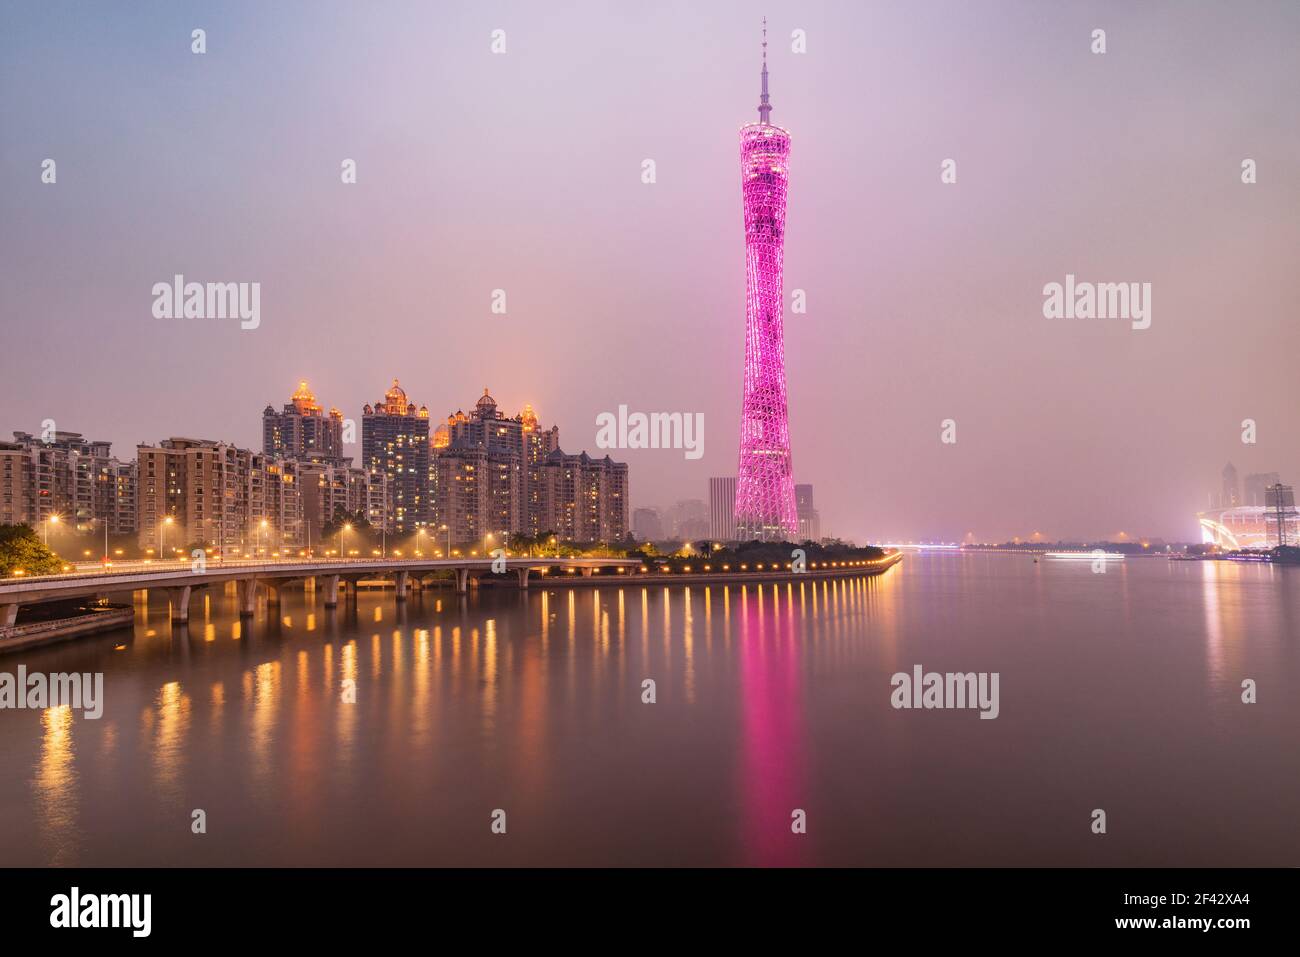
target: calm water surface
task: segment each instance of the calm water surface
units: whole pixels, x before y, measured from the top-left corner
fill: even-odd
[[[240,626],[232,593],[196,599],[189,626],[168,624],[164,597],[154,594],[131,630],[1,659],[0,670],[104,671],[106,705],[99,721],[68,710],[0,711],[0,865],[164,865],[821,864],[860,865],[1300,865],[1300,569],[1136,559],[1094,575],[1088,563],[1034,563],[1028,555],[913,555],[880,578],[756,587],[485,590],[464,600],[432,590],[398,608],[391,592],[364,593],[354,609],[324,610],[311,592],[285,591],[282,606]],[[926,670],[1000,672],[1000,718],[980,721],[975,711],[894,711],[890,676],[920,663]],[[1107,810],[1108,834],[1090,833],[1091,809]],[[1240,703],[1242,679],[1258,682],[1258,704]],[[807,835],[790,834],[791,811],[807,811]],[[191,811],[206,811],[208,834],[191,834]],[[506,810],[507,835],[490,833],[491,813]],[[657,704],[641,703],[644,678],[657,682]],[[344,679],[356,680],[356,704],[340,700]]]

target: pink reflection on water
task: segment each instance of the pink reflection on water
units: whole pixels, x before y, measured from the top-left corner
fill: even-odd
[[[738,630],[741,682],[743,734],[740,789],[741,805],[740,837],[745,864],[761,866],[786,866],[806,863],[809,835],[792,833],[792,812],[797,808],[807,811],[800,619],[778,614],[781,597],[773,588],[744,589],[739,598]]]

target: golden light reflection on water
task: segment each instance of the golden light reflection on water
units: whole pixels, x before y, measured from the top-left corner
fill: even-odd
[[[73,715],[70,705],[45,709],[41,715],[42,738],[40,756],[33,782],[37,826],[47,857],[52,865],[61,866],[75,863],[77,853],[77,828],[79,812],[78,776],[74,766]]]
[[[416,743],[423,743],[433,725],[429,711],[430,669],[430,633],[427,629],[419,628],[414,631],[412,652],[414,693],[413,698],[412,731]]]
[[[620,588],[617,594],[618,600],[617,629],[618,654],[620,665],[620,674],[626,674],[627,657],[625,653],[625,639],[626,619],[625,598],[624,589]]]
[[[1202,604],[1205,627],[1205,661],[1207,676],[1211,683],[1235,697],[1240,692],[1239,677],[1243,664],[1246,625],[1243,619],[1241,591],[1245,574],[1256,574],[1256,567],[1213,561],[1202,561],[1197,563],[1200,567]]]
[[[178,681],[171,681],[162,686],[155,698],[152,719],[153,740],[149,749],[154,771],[154,785],[158,793],[164,796],[168,804],[174,807],[182,795],[182,778],[188,755],[187,742],[192,710],[190,698],[183,691]]]
[[[645,587],[640,589],[641,603],[641,635],[642,639],[641,652],[641,656],[643,661],[647,659],[648,655],[649,641],[649,618],[648,601],[649,589]]]
[[[251,701],[250,740],[251,773],[255,782],[264,787],[270,783],[273,767],[273,748],[281,680],[280,661],[274,660],[258,665],[253,672],[244,672],[244,692],[246,701]]]

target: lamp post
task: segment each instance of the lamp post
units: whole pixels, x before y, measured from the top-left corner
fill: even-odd
[[[159,561],[164,560],[165,526],[173,524],[173,519],[170,515],[165,517],[163,521],[159,525]]]
[[[346,553],[344,548],[345,538],[345,532],[351,529],[350,523],[345,523],[340,529],[340,557],[344,559],[346,558]]]
[[[446,532],[446,547],[445,558],[450,559],[451,555],[451,548],[450,544],[451,540],[450,535],[450,529],[448,525],[442,524],[439,529]]]
[[[268,523],[266,519],[260,521],[258,537],[259,547],[259,552],[265,550],[264,542],[266,529],[268,528]]]
[[[420,549],[420,538],[425,532],[425,528],[421,527],[417,529],[416,540],[416,554],[418,558],[422,556]]]
[[[46,547],[48,547],[49,535],[49,526],[51,523],[58,524],[59,520],[59,515],[56,513],[47,517],[44,523],[44,543]]]

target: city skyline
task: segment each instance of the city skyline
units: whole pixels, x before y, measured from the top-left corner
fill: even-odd
[[[709,441],[699,462],[647,449],[618,453],[638,475],[632,505],[700,495],[709,477],[734,471],[742,250],[736,240],[734,131],[738,104],[752,101],[755,12],[736,2],[703,11],[672,3],[637,15],[635,31],[594,5],[560,13],[507,5],[496,16],[396,5],[358,17],[344,6],[215,9],[183,4],[89,25],[40,8],[0,11],[0,90],[3,236],[5,428],[36,431],[45,418],[123,449],[171,435],[207,435],[255,448],[258,422],[228,410],[243,396],[253,409],[303,377],[351,417],[394,375],[435,408],[494,383],[505,406],[535,405],[590,449],[597,415],[620,406],[702,412]],[[1130,533],[1189,540],[1213,478],[1230,458],[1241,473],[1300,474],[1300,424],[1290,414],[1300,280],[1289,262],[1300,241],[1298,184],[1282,174],[1300,152],[1289,105],[1300,91],[1286,44],[1300,13],[1280,3],[1249,19],[1212,7],[1169,35],[1167,5],[1066,13],[1045,28],[1031,5],[1008,4],[995,31],[979,11],[948,4],[921,25],[899,9],[814,11],[775,2],[767,11],[783,111],[799,118],[797,217],[786,243],[786,287],[807,292],[807,313],[786,313],[798,480],[816,484],[820,511],[845,537],[1003,540],[1037,531],[1054,540]],[[1152,282],[1155,305],[1151,327],[1043,318],[1041,288],[1066,276]],[[154,319],[149,289],[180,272],[197,280],[261,282],[261,326]],[[200,18],[211,40],[206,58],[191,55],[187,37]],[[1086,37],[1097,24],[1108,29],[1110,52],[1092,55]],[[484,37],[506,28],[510,52],[494,57]],[[340,184],[339,163],[357,160],[357,184]],[[1258,183],[1239,181],[1244,157],[1259,162]],[[534,150],[526,178],[514,161],[522,142]],[[58,160],[57,184],[40,182],[44,158]],[[69,360],[70,343],[90,346],[95,362]],[[1239,442],[1244,419],[1259,423],[1256,445]],[[256,80],[273,67],[285,82],[269,92]],[[944,420],[957,421],[957,444],[940,444]],[[956,184],[939,180],[947,157],[959,164]],[[505,315],[491,312],[494,289],[508,295]],[[791,51],[793,30],[806,31],[807,53]],[[644,159],[656,160],[656,182],[640,181]],[[1048,128],[1071,140],[1071,150],[1054,149]]]
[[[174,440],[208,442],[273,458],[323,463],[338,467],[341,473],[367,471],[363,467],[365,418],[380,410],[380,405],[363,404],[359,420],[346,416],[337,406],[323,407],[307,379],[299,379],[282,412],[276,413],[273,401],[262,407],[261,441],[246,444],[229,438],[224,432],[211,437],[183,429],[156,440],[146,440],[132,445],[137,457],[123,458],[121,448],[111,454],[111,462],[125,466],[136,466],[140,452]],[[1221,469],[1222,492],[1208,491],[1208,502],[1190,503],[1186,530],[1168,538],[1140,528],[1093,536],[1051,535],[1038,530],[999,537],[966,536],[962,539],[923,535],[871,536],[855,539],[836,528],[822,534],[819,513],[807,502],[808,518],[804,513],[804,504],[799,505],[799,525],[791,540],[798,541],[830,537],[867,542],[950,542],[985,543],[1021,541],[1055,541],[1150,540],[1164,542],[1196,542],[1204,537],[1204,522],[1198,519],[1207,503],[1210,512],[1228,507],[1231,483],[1238,483],[1238,505],[1262,506],[1265,486],[1283,481],[1278,471],[1263,469],[1240,476],[1230,461]],[[730,481],[729,502],[734,502],[736,478],[710,476],[701,489],[687,489],[684,496],[659,496],[654,490],[626,502],[626,530],[633,530],[633,512],[652,509],[664,516],[687,502],[697,502],[714,514],[684,537],[728,540],[733,536],[718,533],[720,526],[735,531],[735,523],[719,525],[715,483]],[[42,442],[39,422],[33,431],[18,429],[8,430],[20,444],[47,446],[52,449],[66,447],[70,437],[76,443],[96,446],[107,461],[113,441],[86,437],[85,431],[65,429],[63,422],[50,425],[50,442]],[[316,439],[297,438],[305,444],[291,450],[277,431],[291,416],[291,409],[308,419],[317,415],[326,434],[323,448],[315,452],[307,447]],[[467,421],[460,406],[444,420],[422,405],[419,410],[428,429],[427,446],[432,462],[446,449],[448,427],[458,420]],[[530,403],[524,402],[521,415],[528,419],[530,429],[539,430],[539,419]],[[541,433],[552,443],[547,448],[558,449],[558,424]],[[404,399],[405,393],[394,376],[386,400],[396,392]],[[349,425],[358,438],[350,444],[339,438]],[[401,524],[391,515],[389,521],[395,534],[401,531]],[[682,538],[668,527],[661,536],[665,539]],[[495,414],[496,402],[484,388],[483,397],[491,400],[491,413]],[[809,497],[814,483],[799,483],[794,490],[807,488]],[[21,520],[21,512],[10,509],[10,520]],[[619,454],[630,458],[635,452],[624,451]],[[586,451],[565,457],[577,459]],[[410,407],[413,417],[417,408],[412,401]],[[1,438],[0,445],[14,445]],[[664,505],[675,500],[676,506]],[[420,524],[430,524],[428,517]]]

